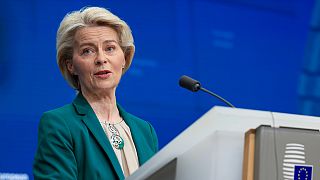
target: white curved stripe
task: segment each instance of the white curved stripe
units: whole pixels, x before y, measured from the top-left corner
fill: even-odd
[[[288,146],[293,146],[304,147],[304,145],[303,144],[293,143],[289,143],[285,145]]]
[[[283,162],[288,163],[299,163],[303,164],[306,162],[304,160],[292,159],[284,159]]]
[[[290,151],[285,151],[285,154],[296,154],[305,155],[305,153],[301,151],[300,151],[288,150]]]
[[[302,147],[286,147],[286,150],[300,150],[304,151],[304,148]]]
[[[294,172],[283,172],[284,175],[293,176],[294,176]]]
[[[297,155],[286,155],[283,157],[287,158],[300,159],[305,159],[305,156]]]
[[[283,176],[284,178],[291,179],[291,180],[294,179],[294,176]]]
[[[293,169],[296,164],[287,163],[283,163],[283,166],[288,167],[292,167]]]
[[[283,167],[283,171],[294,172],[294,168],[289,168]]]

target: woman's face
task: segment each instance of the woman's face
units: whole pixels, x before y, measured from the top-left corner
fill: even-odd
[[[109,27],[101,26],[94,27],[85,27],[77,31],[75,35],[75,39],[73,51],[73,57],[72,61],[67,61],[67,66],[69,71],[73,74],[78,76],[81,89],[82,92],[94,93],[95,94],[102,92],[110,91],[115,89],[119,83],[122,73],[123,68],[125,64],[125,59],[124,54],[119,44],[119,39],[117,34],[115,30]]]

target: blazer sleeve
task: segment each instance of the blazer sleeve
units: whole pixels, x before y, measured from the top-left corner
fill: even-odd
[[[73,151],[73,143],[71,134],[68,126],[63,118],[56,115],[56,114],[47,112],[43,114],[39,124],[38,135],[38,145],[37,150],[34,161],[33,167],[33,171],[34,179],[77,179],[77,166],[75,157]]]

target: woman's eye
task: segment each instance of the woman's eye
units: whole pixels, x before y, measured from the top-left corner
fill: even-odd
[[[81,55],[89,55],[93,53],[94,53],[94,51],[90,49],[83,49],[81,53]]]
[[[115,50],[115,46],[108,46],[106,49],[107,52],[111,52]]]

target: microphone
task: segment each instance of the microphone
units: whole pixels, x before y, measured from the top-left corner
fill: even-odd
[[[184,75],[180,77],[179,84],[180,86],[189,90],[193,92],[198,92],[196,91],[201,90],[217,98],[225,103],[229,106],[233,108],[236,108],[232,104],[220,96],[202,87],[201,86],[200,82],[185,75]]]

